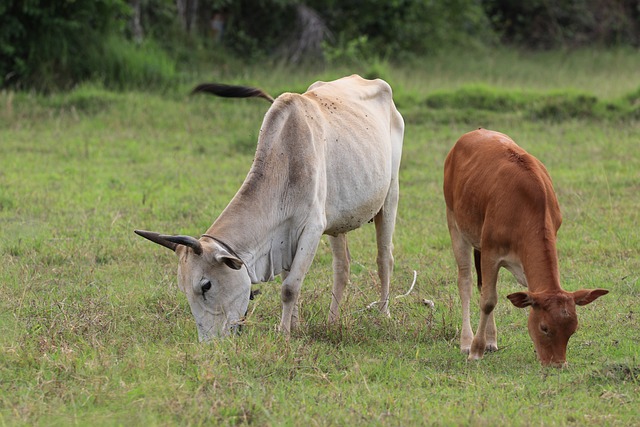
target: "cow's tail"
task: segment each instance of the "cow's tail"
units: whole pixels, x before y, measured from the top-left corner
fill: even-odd
[[[197,86],[192,90],[191,94],[202,93],[207,93],[222,97],[235,98],[240,98],[259,97],[265,99],[271,103],[274,103],[274,98],[260,89],[251,87],[230,85],[215,83],[204,83]]]

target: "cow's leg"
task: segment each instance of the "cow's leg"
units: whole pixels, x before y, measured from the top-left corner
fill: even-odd
[[[473,341],[469,355],[469,360],[476,360],[482,358],[486,349],[497,350],[497,335],[493,311],[497,303],[497,295],[496,286],[499,267],[493,256],[485,251],[482,254],[482,286],[480,298],[480,319],[476,335]]]
[[[297,309],[298,299],[303,280],[313,260],[324,229],[324,226],[316,227],[308,226],[301,235],[298,241],[297,250],[292,263],[291,268],[282,283],[281,297],[283,306],[280,328],[281,332],[288,336],[290,333],[293,319],[297,316]]]
[[[469,354],[471,349],[471,345],[474,338],[470,320],[470,302],[473,292],[472,269],[472,247],[463,237],[458,228],[451,211],[447,208],[447,219],[449,232],[451,237],[452,247],[458,270],[458,276],[457,283],[462,309],[462,328],[460,342],[460,349],[462,353]]]
[[[381,292],[379,300],[379,307],[380,311],[390,317],[389,306],[390,281],[394,266],[393,249],[393,245],[392,241],[395,225],[399,191],[397,179],[393,182],[384,204],[382,208],[374,218],[376,230],[377,250],[377,260],[378,274],[381,285]]]
[[[332,296],[328,318],[328,322],[333,323],[337,322],[340,316],[340,310],[339,305],[342,299],[345,288],[349,281],[350,267],[350,259],[347,241],[346,234],[340,234],[334,237],[329,236],[333,257],[333,289]]]
[[[294,305],[291,320],[291,330],[292,330],[296,329],[299,325],[300,321],[299,316],[299,301],[296,301],[296,304]],[[290,272],[284,271],[281,274],[282,281],[284,282]]]

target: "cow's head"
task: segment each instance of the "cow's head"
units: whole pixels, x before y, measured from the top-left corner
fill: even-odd
[[[163,235],[154,232],[135,230],[137,234],[174,251],[179,258],[178,273],[178,286],[185,293],[196,323],[200,341],[207,341],[215,337],[221,337],[238,330],[239,324],[246,313],[251,293],[251,281],[242,261],[220,242],[209,236],[204,236],[199,240],[189,236],[180,236]]]
[[[535,347],[538,358],[543,365],[562,367],[566,365],[566,351],[569,338],[577,329],[578,323],[576,311],[576,305],[587,305],[599,297],[609,292],[603,289],[594,290],[581,290],[574,292],[567,292],[563,291],[550,293],[517,292],[506,296],[515,306],[521,308],[530,307],[528,322],[528,330]]]

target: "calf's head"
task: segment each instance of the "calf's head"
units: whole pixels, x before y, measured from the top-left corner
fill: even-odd
[[[172,236],[146,231],[136,230],[135,233],[174,251],[179,258],[178,273],[178,286],[185,294],[196,322],[199,340],[208,341],[213,338],[225,336],[238,329],[241,321],[247,310],[251,292],[251,281],[243,262],[221,243],[208,236],[199,240],[189,236]]]
[[[528,330],[535,347],[538,358],[543,365],[562,367],[566,365],[566,351],[569,338],[577,329],[578,323],[576,309],[576,305],[587,305],[599,297],[609,292],[603,289],[581,290],[574,292],[517,292],[506,296],[515,306],[520,308],[531,307],[528,319]]]

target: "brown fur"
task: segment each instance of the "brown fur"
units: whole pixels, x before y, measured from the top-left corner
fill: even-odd
[[[559,205],[548,172],[542,163],[517,145],[506,134],[480,129],[462,136],[446,157],[444,171],[444,193],[447,209],[447,220],[458,267],[458,284],[463,306],[463,329],[461,339],[461,350],[469,353],[469,359],[481,359],[485,350],[497,350],[497,334],[492,311],[497,303],[496,283],[500,266],[512,271],[520,283],[528,287],[528,292],[511,293],[508,297],[516,307],[530,307],[529,332],[541,362],[546,365],[563,365],[566,360],[566,349],[569,338],[577,328],[576,304],[591,302],[608,291],[600,289],[566,292],[560,287],[556,240],[556,235],[562,221]],[[481,311],[480,324],[474,338],[469,319],[469,302],[471,291],[471,250],[475,251],[475,262],[481,296]]]

